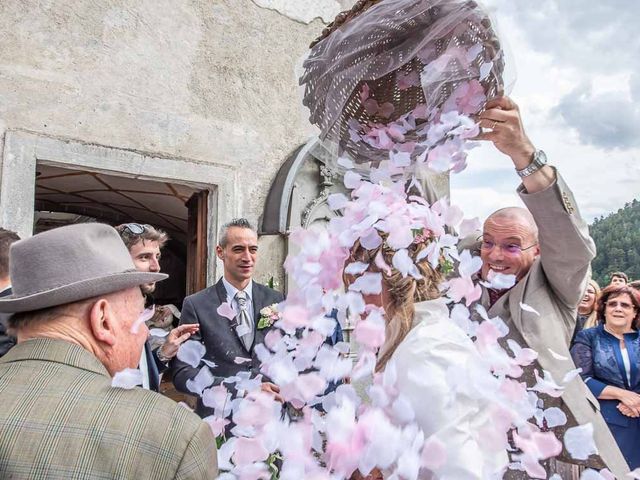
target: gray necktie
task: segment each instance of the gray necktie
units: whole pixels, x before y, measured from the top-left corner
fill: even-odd
[[[250,317],[247,307],[247,294],[243,291],[238,291],[235,297],[240,310],[237,316],[237,325],[236,330],[243,344],[247,350],[250,350],[253,343],[254,338],[253,323]]]

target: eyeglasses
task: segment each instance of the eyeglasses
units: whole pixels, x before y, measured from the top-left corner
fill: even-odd
[[[487,251],[493,250],[496,246],[502,250],[506,255],[514,256],[518,255],[523,251],[529,250],[539,244],[537,242],[527,247],[523,247],[519,245],[514,243],[504,244],[499,244],[490,240],[485,240],[481,235],[477,240],[481,241],[481,249]]]
[[[620,308],[625,310],[629,310],[634,308],[634,305],[631,304],[626,302],[611,301],[607,301],[609,302],[606,302],[606,307],[611,308],[616,308],[620,307]]]
[[[123,225],[123,230],[129,234],[134,235],[142,235],[147,229],[148,225],[141,224],[137,223],[129,223]]]

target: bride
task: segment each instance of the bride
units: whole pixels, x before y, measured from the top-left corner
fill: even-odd
[[[444,279],[439,266],[435,270],[426,259],[418,260],[427,244],[419,235],[409,249],[409,254],[423,278],[417,280],[411,275],[404,276],[391,264],[395,251],[387,246],[386,242],[374,250],[367,250],[358,243],[353,247],[350,261],[369,263],[369,271],[382,273],[382,292],[378,295],[363,295],[366,304],[384,308],[386,325],[386,339],[378,354],[376,372],[393,369],[397,378],[396,387],[413,408],[416,423],[422,430],[426,438],[433,436],[444,444],[446,461],[438,468],[434,468],[432,478],[462,480],[473,479],[500,478],[509,461],[505,450],[492,448],[491,442],[483,442],[482,435],[492,430],[489,402],[473,394],[473,388],[460,388],[460,378],[452,378],[463,373],[471,383],[480,380],[475,375],[489,375],[477,367],[482,363],[479,353],[468,335],[450,319],[446,299],[442,298],[440,286]],[[386,265],[382,270],[377,267],[375,259],[380,253]],[[356,278],[347,276],[346,283],[351,284]]]

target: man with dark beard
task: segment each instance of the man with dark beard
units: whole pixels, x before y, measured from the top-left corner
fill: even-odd
[[[157,229],[150,225],[134,223],[118,225],[116,229],[127,247],[135,266],[138,271],[156,273],[160,272],[161,249],[168,240],[168,236],[164,231]],[[170,331],[160,348],[152,349],[150,342],[146,341],[140,364],[140,369],[143,373],[143,387],[156,391],[159,391],[160,374],[167,369],[171,359],[176,356],[180,345],[194,333],[198,331],[198,325],[182,325]],[[150,296],[155,290],[156,283],[142,284],[141,289],[147,300],[147,308]],[[160,309],[165,307],[156,307]]]

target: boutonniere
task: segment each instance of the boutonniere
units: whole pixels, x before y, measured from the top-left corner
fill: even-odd
[[[272,326],[275,322],[281,318],[281,314],[278,310],[278,305],[279,304],[275,303],[260,310],[260,318],[258,322],[257,329],[259,330],[267,328]]]

